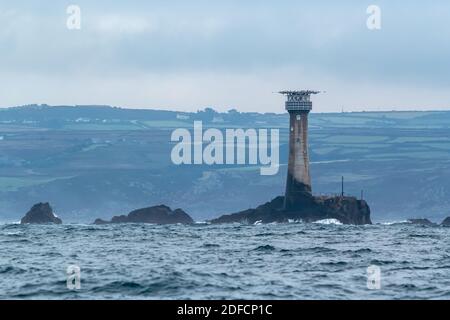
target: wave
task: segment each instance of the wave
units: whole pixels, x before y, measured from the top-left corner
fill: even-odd
[[[21,274],[26,272],[27,271],[21,268],[9,265],[6,266],[4,266],[0,267],[0,274],[9,274],[7,273],[14,274]]]
[[[379,225],[383,225],[387,226],[401,224],[410,224],[411,222],[407,220],[399,220],[401,221],[396,221],[386,222],[378,223]]]
[[[348,262],[342,261],[326,261],[328,262],[323,262],[319,264],[323,266],[328,266],[332,267],[337,266],[344,266],[348,264]]]
[[[207,248],[217,248],[221,246],[217,244],[208,243],[206,243],[202,245],[202,247]]]
[[[13,225],[20,225],[21,223],[21,221],[14,221],[12,222],[0,222],[0,226]]]
[[[253,251],[272,251],[276,250],[276,248],[270,245],[262,245],[260,246],[256,247],[258,248],[253,249]]]
[[[1,243],[4,244],[12,244],[17,243],[17,244],[21,243],[19,244],[28,243],[34,243],[34,242],[28,239],[14,239],[12,240],[2,240]]]
[[[342,252],[345,253],[352,253],[357,254],[368,253],[372,253],[372,250],[368,248],[359,248],[361,249],[351,250],[346,250]]]
[[[331,225],[343,225],[343,223],[336,219],[325,219],[317,221],[313,222],[316,224]]]
[[[265,237],[274,236],[278,235],[276,233],[268,232],[266,233],[260,233],[253,235],[256,237]]]

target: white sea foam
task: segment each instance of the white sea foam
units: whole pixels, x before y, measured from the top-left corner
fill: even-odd
[[[211,223],[207,221],[195,221],[194,224],[197,225],[210,225]]]
[[[402,224],[409,223],[411,222],[407,220],[404,220],[400,221],[396,221],[386,222],[378,223],[381,225],[389,225]]]
[[[1,223],[0,221],[0,225],[12,225],[21,224],[21,221],[11,221],[13,222],[9,221],[2,221]]]
[[[328,225],[332,224],[337,225],[342,225],[342,221],[341,223],[338,219],[322,219],[324,220],[320,220],[313,223],[319,224],[323,224]]]

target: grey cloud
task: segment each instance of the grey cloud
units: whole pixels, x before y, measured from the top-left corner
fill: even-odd
[[[2,52],[0,84],[8,81],[5,75],[31,75],[43,78],[105,78],[120,78],[125,82],[137,77],[164,75],[176,78],[192,73],[192,80],[202,73],[215,73],[223,78],[231,74],[237,77],[263,75],[270,76],[278,70],[287,70],[286,79],[293,79],[296,70],[300,70],[301,83],[310,75],[320,83],[321,78],[325,84],[329,79],[344,86],[360,82],[386,85],[400,83],[402,87],[446,88],[449,84],[450,29],[447,24],[450,17],[450,3],[441,0],[426,4],[407,1],[377,1],[382,10],[382,31],[369,31],[365,25],[367,16],[365,10],[371,1],[323,1],[319,4],[308,1],[94,1],[76,1],[82,9],[82,31],[68,31],[65,27],[65,1],[47,2],[41,6],[39,1],[0,2],[0,16],[4,24],[0,31],[0,48]],[[82,83],[72,89],[82,93]],[[291,82],[279,80],[279,86]]]

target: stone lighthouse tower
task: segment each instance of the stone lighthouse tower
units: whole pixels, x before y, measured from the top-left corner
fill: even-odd
[[[295,208],[300,199],[304,204],[305,199],[310,198],[312,190],[311,185],[311,180],[309,168],[308,141],[308,117],[309,113],[312,109],[312,103],[309,97],[313,94],[318,94],[318,91],[282,91],[278,93],[288,96],[285,104],[286,110],[290,113],[289,157],[287,178],[285,198],[284,209],[287,210]]]

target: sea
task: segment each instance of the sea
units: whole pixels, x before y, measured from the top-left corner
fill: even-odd
[[[34,225],[0,224],[0,299],[233,299],[353,299],[450,299],[450,228],[421,226],[405,223],[394,223],[359,226],[341,225],[332,220],[315,223],[258,224],[254,225],[238,224],[211,225],[202,223],[191,225],[151,225],[147,224],[95,225],[70,224],[60,225]]]

